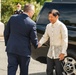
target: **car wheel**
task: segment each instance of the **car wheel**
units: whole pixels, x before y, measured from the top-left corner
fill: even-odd
[[[63,68],[66,74],[69,75],[76,75],[76,60],[74,58],[70,57],[65,57],[64,61],[64,65]]]

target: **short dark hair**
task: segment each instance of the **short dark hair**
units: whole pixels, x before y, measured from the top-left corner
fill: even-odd
[[[33,5],[31,4],[27,4],[25,5],[23,10],[25,11],[23,12],[29,12],[31,9]]]
[[[54,17],[59,16],[60,16],[60,14],[58,10],[54,9],[53,9],[47,14],[53,14],[53,16],[56,16]]]

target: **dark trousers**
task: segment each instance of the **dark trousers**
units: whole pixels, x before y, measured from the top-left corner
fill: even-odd
[[[10,53],[7,53],[8,59],[8,74],[6,75],[16,75],[16,72],[19,64],[20,70],[20,75],[28,75],[28,68],[30,60],[30,57],[27,57],[14,54]]]
[[[62,62],[58,60],[60,59],[52,59],[47,57],[47,75],[54,75],[53,72],[54,67],[55,69],[56,75],[64,75],[62,73],[63,69],[61,63]]]

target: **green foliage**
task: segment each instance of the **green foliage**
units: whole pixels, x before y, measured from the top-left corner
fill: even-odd
[[[21,3],[22,7],[22,10],[24,5],[29,3],[34,4],[36,9],[34,10],[36,10],[34,15],[33,18],[34,22],[35,21],[38,14],[41,8],[45,1],[51,1],[49,0],[5,0],[5,1],[1,3],[1,20],[3,23],[7,23],[7,22],[9,19],[12,14],[13,16],[13,14],[16,9],[16,5],[17,3]]]
[[[6,2],[8,3],[4,2],[2,3],[1,10],[1,18],[2,22],[4,22],[5,23],[8,19],[9,17],[7,16],[10,16],[12,14],[13,10],[12,5],[10,1]],[[10,12],[8,11],[11,10]]]

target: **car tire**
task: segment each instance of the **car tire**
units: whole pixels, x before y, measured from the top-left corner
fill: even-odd
[[[63,62],[64,63],[63,66],[64,72],[68,75],[76,75],[76,60],[74,58],[70,57],[67,56],[67,58],[66,56]]]

